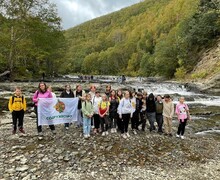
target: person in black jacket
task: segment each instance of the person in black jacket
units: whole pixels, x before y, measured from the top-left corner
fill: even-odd
[[[71,91],[71,87],[68,83],[65,87],[65,90],[61,93],[60,97],[63,98],[74,98],[74,94],[72,90]],[[69,128],[69,123],[65,123],[64,125],[66,130],[70,129]]]
[[[146,101],[146,108],[147,106],[146,111],[147,117],[149,121],[150,127],[150,133],[151,131],[156,129],[154,125],[154,124],[156,117],[156,107],[155,98],[152,92],[147,98]]]

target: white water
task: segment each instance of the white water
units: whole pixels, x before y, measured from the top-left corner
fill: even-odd
[[[209,130],[195,133],[196,135],[200,135],[213,134],[219,134],[220,136],[220,130],[218,130],[212,129],[214,130]]]
[[[183,96],[187,97],[191,97],[195,100],[193,101],[186,101],[186,103],[191,104],[199,104],[209,106],[220,106],[220,96],[214,96],[203,94],[197,93],[190,91],[187,90],[183,85],[175,83],[151,83],[143,84],[139,83],[135,83],[130,86],[133,88],[137,91],[138,89],[146,91],[148,94],[152,93],[155,95],[162,95],[167,94],[171,95],[172,99],[173,97],[175,105],[178,101],[178,97]]]

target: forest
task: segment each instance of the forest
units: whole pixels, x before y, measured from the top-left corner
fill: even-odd
[[[44,72],[51,76],[58,74],[92,74],[119,75],[123,74],[129,76],[162,76],[168,78],[183,78],[185,74],[193,70],[198,61],[202,50],[212,45],[220,34],[220,0],[146,0],[139,3],[112,13],[92,20],[64,31],[61,27],[61,20],[56,11],[56,6],[47,0],[32,0],[28,1],[18,0],[0,0],[0,73],[9,70],[11,73],[11,78],[19,77],[24,78],[32,78],[40,76]]]
[[[85,23],[70,29],[65,32],[65,36],[67,41],[67,51],[65,55],[65,69],[63,69],[65,73],[102,74],[107,74],[116,75],[123,74],[131,76],[163,76],[167,78],[180,78],[184,77],[186,73],[190,72],[198,62],[198,58],[200,54],[201,50],[211,45],[220,34],[220,1],[216,0],[146,0],[132,6]]]

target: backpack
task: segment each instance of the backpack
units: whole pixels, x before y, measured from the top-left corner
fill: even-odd
[[[13,105],[14,101],[15,96],[13,94],[12,99],[12,103]],[[21,99],[22,97],[22,104],[24,101],[24,96],[22,94]]]

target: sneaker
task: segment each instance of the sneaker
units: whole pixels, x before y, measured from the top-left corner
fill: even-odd
[[[23,128],[19,128],[19,130],[21,133],[25,134],[25,132]]]
[[[111,133],[114,133],[115,132],[113,127],[111,130]]]
[[[12,134],[16,134],[16,130],[14,130],[13,129]]]
[[[87,137],[90,137],[90,134],[88,134]]]
[[[114,132],[117,133],[117,129],[115,128],[114,127]]]
[[[65,130],[69,130],[69,127],[65,127]]]
[[[176,138],[179,138],[181,136],[177,134],[176,133]]]
[[[102,132],[102,136],[105,136],[105,132]]]
[[[130,136],[129,133],[127,131],[126,135],[129,139]]]
[[[185,139],[185,137],[183,136],[181,136],[181,139]]]
[[[107,130],[105,133],[105,135],[108,135],[109,134]]]
[[[133,134],[136,135],[137,134],[136,130],[133,130]]]
[[[124,132],[121,136],[125,139],[127,138],[126,134]]]
[[[88,138],[88,135],[84,135],[84,138]]]

